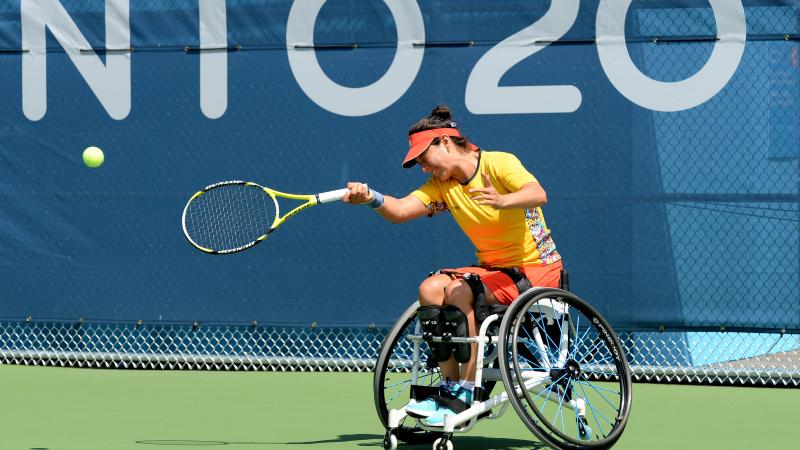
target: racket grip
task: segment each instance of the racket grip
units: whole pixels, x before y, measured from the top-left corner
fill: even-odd
[[[318,203],[322,204],[323,203],[327,203],[341,200],[348,191],[348,189],[340,189],[338,190],[330,191],[317,194]]]

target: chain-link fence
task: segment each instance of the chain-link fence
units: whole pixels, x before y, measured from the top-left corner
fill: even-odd
[[[233,326],[190,324],[174,325],[100,324],[49,322],[1,322],[0,327],[0,363],[15,364],[128,369],[262,370],[269,371],[344,371],[363,372],[372,370],[386,329],[374,327],[361,328]],[[619,333],[637,381],[657,382],[800,387],[800,336],[783,333],[765,333],[761,334],[726,332],[623,331]],[[694,342],[691,353],[686,352],[688,340]]]

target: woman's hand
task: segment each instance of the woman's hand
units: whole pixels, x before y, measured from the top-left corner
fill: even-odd
[[[370,202],[373,198],[367,184],[358,182],[347,182],[346,188],[350,191],[342,198],[342,202],[358,205]]]
[[[518,208],[525,209],[536,208],[547,204],[547,194],[538,182],[530,182],[523,185],[518,191],[500,195],[492,185],[488,175],[482,174],[484,188],[476,188],[470,189],[470,193],[479,193],[471,198],[479,205],[489,205],[496,209],[513,209]]]
[[[505,200],[505,195],[499,194],[492,184],[488,174],[484,173],[483,172],[482,177],[484,188],[473,188],[468,191],[471,193],[478,193],[478,195],[471,196],[477,205],[489,205],[496,209],[503,209],[506,207]]]

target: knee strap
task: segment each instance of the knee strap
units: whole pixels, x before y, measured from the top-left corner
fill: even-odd
[[[480,280],[480,276],[476,274],[468,273],[461,278],[467,283],[471,290],[473,295],[473,306],[475,313],[477,322],[480,323],[484,321],[489,315],[488,306],[486,302],[484,287],[483,283]]]
[[[467,317],[459,308],[452,305],[447,305],[442,308],[442,315],[444,319],[443,339],[448,339],[454,337],[469,337]],[[470,360],[471,352],[471,344],[467,343],[452,343],[451,347],[455,357],[459,363],[465,363]]]
[[[437,361],[445,361],[449,359],[452,352],[449,344],[445,342],[433,342],[430,338],[442,336],[444,328],[444,320],[442,316],[442,308],[435,306],[420,306],[417,310],[417,315],[419,319],[423,334],[423,338],[428,344],[431,350],[433,358]]]

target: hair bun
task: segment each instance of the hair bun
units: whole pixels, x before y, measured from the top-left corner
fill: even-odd
[[[439,104],[433,109],[431,113],[431,117],[439,118],[446,122],[452,122],[452,115],[450,110],[448,106],[443,104]]]

